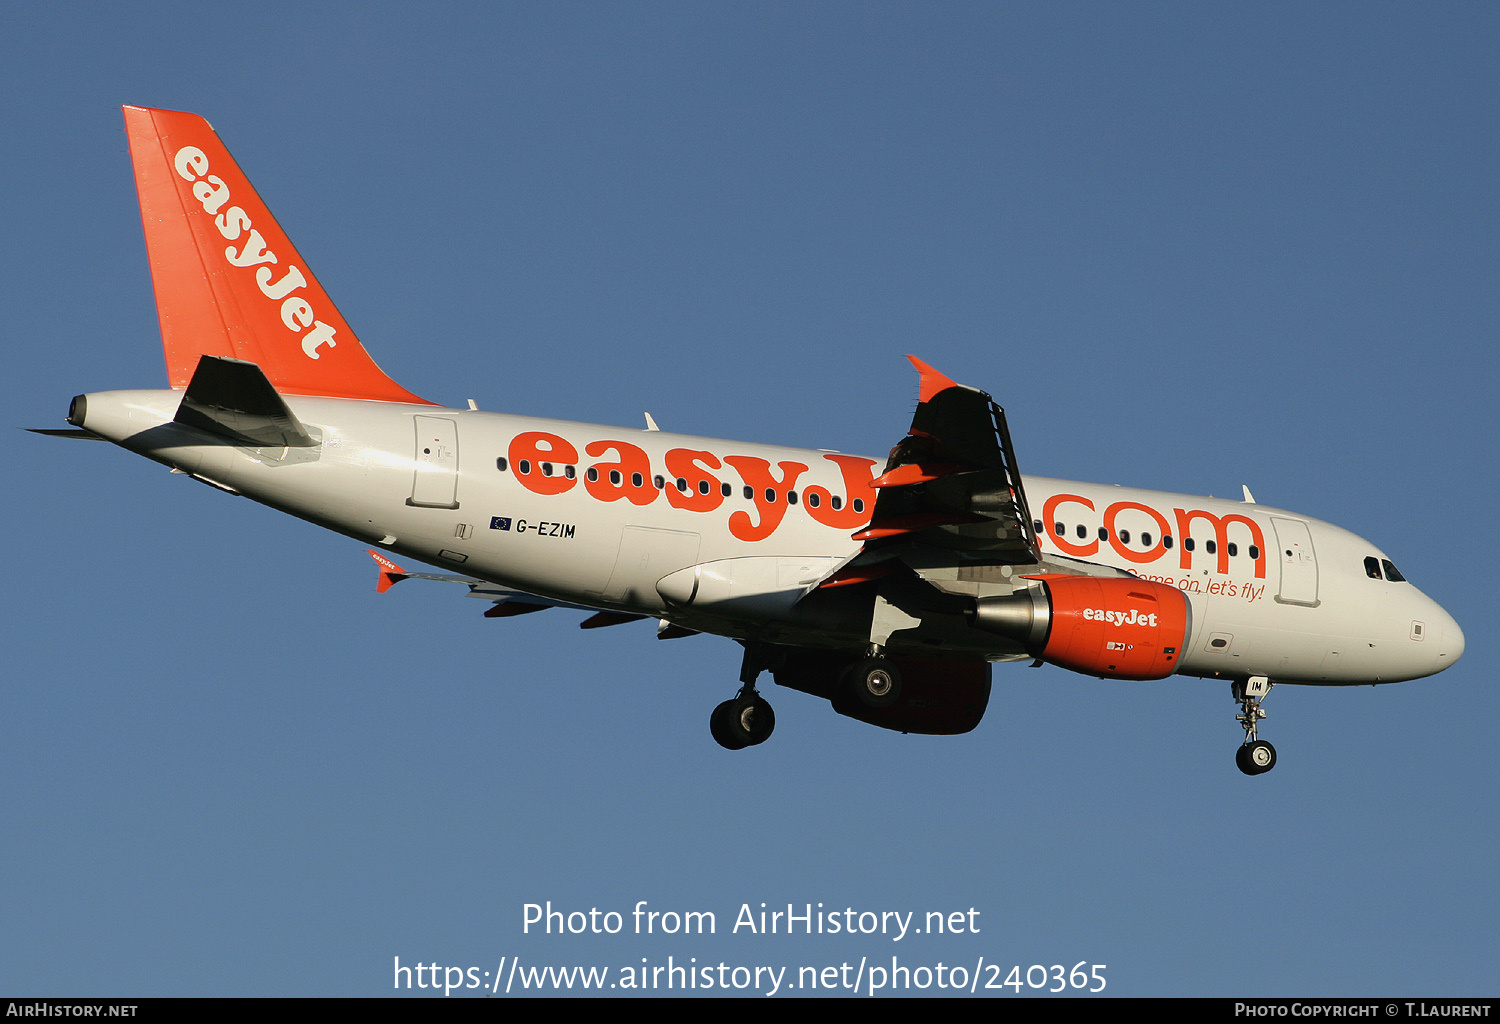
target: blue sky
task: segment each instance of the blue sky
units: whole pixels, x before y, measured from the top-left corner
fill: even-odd
[[[0,50],[5,116],[0,274],[15,459],[4,488],[11,583],[1,596],[5,663],[0,856],[0,992],[46,995],[379,995],[391,992],[393,960],[494,969],[505,956],[533,965],[776,964],[1106,964],[1111,995],[1495,994],[1498,953],[1495,588],[1485,580],[1494,525],[1500,79],[1492,67],[1500,14],[1483,4],[832,4],[155,5],[7,6]],[[186,480],[117,449],[22,434],[20,427],[60,425],[74,393],[164,384],[161,352],[119,106],[128,103],[198,111],[213,123],[378,362],[415,393],[450,404],[636,426],[648,409],[667,430],[880,454],[905,432],[916,393],[907,351],[1005,404],[1025,472],[1257,499],[1340,524],[1373,541],[1465,627],[1469,649],[1456,669],[1427,680],[1370,689],[1278,688],[1266,705],[1281,764],[1257,780],[1233,768],[1240,731],[1224,684],[1182,678],[1121,687],[1047,668],[998,667],[987,719],[965,738],[900,737],[839,717],[814,698],[770,686],[779,728],[767,745],[730,755],[708,737],[708,711],[736,689],[738,646],[706,636],[659,643],[642,624],[581,633],[575,612],[486,621],[460,589],[410,583],[378,597],[362,545]],[[738,908],[761,903],[904,913],[977,909],[980,933],[912,938],[731,934]],[[716,912],[716,936],[524,935],[524,904]]]

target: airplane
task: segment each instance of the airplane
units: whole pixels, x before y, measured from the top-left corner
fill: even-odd
[[[72,399],[67,428],[40,432],[107,440],[233,495],[240,495],[371,545],[381,592],[408,577],[465,583],[496,618],[560,607],[590,611],[584,629],[655,619],[660,640],[709,633],[741,643],[740,689],[711,712],[710,734],[728,750],[762,744],[774,731],[775,713],[756,685],[761,676],[828,700],[839,714],[910,734],[963,734],[977,727],[989,703],[992,663],[1025,661],[1125,683],[1182,675],[1229,682],[1245,737],[1235,763],[1248,776],[1271,770],[1277,751],[1258,735],[1265,699],[1276,684],[1357,685],[1416,679],[1447,669],[1464,653],[1460,626],[1371,543],[1330,523],[1255,502],[1247,487],[1239,501],[1021,475],[1004,412],[985,391],[959,384],[915,357],[920,399],[910,427],[885,459],[674,434],[647,420],[638,430],[438,406],[405,390],[378,368],[206,120],[195,114],[127,106],[124,113],[166,359],[168,389],[91,392]],[[406,572],[397,556],[439,566],[446,572]]]

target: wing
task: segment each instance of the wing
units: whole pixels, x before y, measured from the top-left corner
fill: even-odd
[[[486,617],[504,617],[542,610],[552,607],[560,607],[591,611],[597,610],[587,606],[565,603],[525,592],[508,589],[469,576],[415,572],[408,572],[378,551],[367,550],[379,567],[377,591],[383,593],[397,583],[407,579],[417,579],[465,584],[470,588],[469,596],[491,601],[494,605],[484,613]]]
[[[985,392],[958,384],[914,357],[908,357],[921,375],[919,402],[909,433],[892,449],[884,471],[874,482],[878,495],[870,524],[852,536],[864,546],[854,558],[821,583],[825,588],[875,579],[901,567],[956,566],[1040,565],[1042,558],[1003,410]]]
[[[460,575],[416,572],[408,572],[379,552],[366,549],[379,567],[376,592],[383,593],[396,583],[409,579],[462,583],[469,587],[469,596],[493,602],[483,615],[490,618],[507,617],[541,611],[554,607],[595,612],[579,624],[584,629],[600,628],[645,619],[645,615],[602,610],[590,606],[559,601],[527,592],[505,588],[476,578]],[[696,635],[696,631],[683,629],[662,618],[658,627],[658,639],[670,639]]]

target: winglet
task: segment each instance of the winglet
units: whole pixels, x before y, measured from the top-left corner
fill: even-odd
[[[279,393],[410,403],[431,404],[400,387],[375,364],[207,121],[195,114],[126,106],[124,113],[171,388],[185,388],[204,354],[256,363]]]
[[[367,549],[367,553],[376,561],[381,570],[377,582],[377,593],[383,593],[396,583],[408,577],[402,568],[376,551]]]
[[[924,403],[928,401],[941,391],[958,386],[955,382],[913,355],[906,356],[920,374],[920,380],[919,401]]]

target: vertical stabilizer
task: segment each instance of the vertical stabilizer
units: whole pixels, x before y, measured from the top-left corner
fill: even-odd
[[[278,393],[431,404],[397,385],[372,360],[208,123],[195,114],[126,106],[124,111],[171,388],[186,388],[203,354],[257,363]]]

